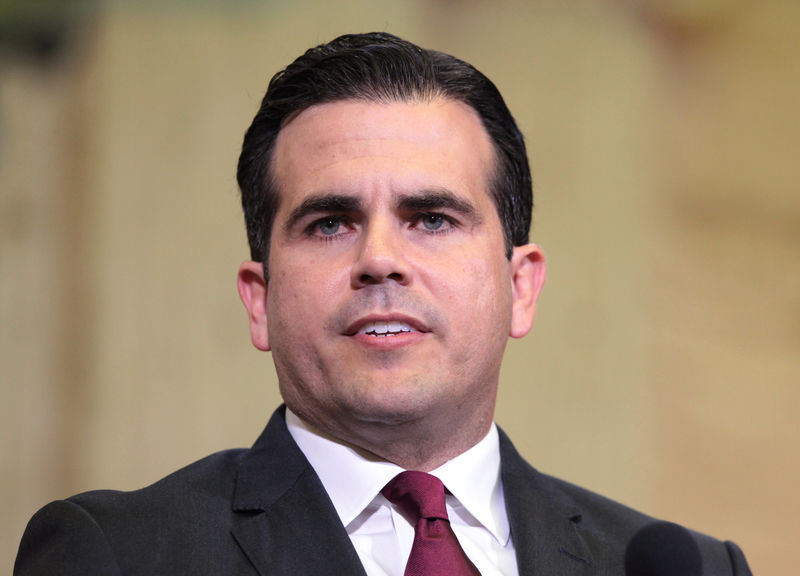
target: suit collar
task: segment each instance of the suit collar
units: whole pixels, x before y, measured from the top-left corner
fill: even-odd
[[[285,407],[281,406],[273,415],[262,433],[242,461],[238,468],[232,508],[236,511],[268,510],[276,500],[287,491],[308,468],[309,464],[302,453],[295,445],[285,426]]]
[[[348,536],[332,504],[316,474],[287,431],[283,407],[276,411],[262,434],[239,465],[233,501],[233,510],[240,513],[232,534],[261,576],[269,574],[342,574],[365,575],[363,568]]]
[[[336,512],[318,477],[287,431],[283,407],[276,411],[262,434],[239,465],[232,507],[239,518],[231,532],[259,574],[327,574],[365,575],[364,569]],[[519,576],[528,576],[553,573],[562,576],[587,576],[594,573],[591,553],[580,533],[581,512],[566,495],[523,460],[504,432],[500,430],[501,473],[512,536],[517,556]]]
[[[518,453],[504,432],[500,429],[501,474],[520,576],[547,574],[558,574],[562,576],[576,576],[594,574],[593,561],[589,548],[580,533],[581,512],[567,496],[529,465]]]

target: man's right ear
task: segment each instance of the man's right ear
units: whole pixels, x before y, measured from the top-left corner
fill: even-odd
[[[237,284],[240,297],[248,313],[252,344],[258,349],[264,351],[270,351],[268,330],[267,307],[267,282],[264,276],[263,264],[252,261],[246,261],[240,266],[237,277]]]

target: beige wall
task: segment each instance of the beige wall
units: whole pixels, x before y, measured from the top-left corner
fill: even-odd
[[[321,2],[245,3],[237,9],[106,9],[83,29],[69,59],[48,70],[7,59],[0,89],[0,400],[3,493],[10,495],[0,522],[0,557],[10,562],[27,517],[45,501],[95,487],[139,487],[213,450],[251,444],[279,399],[270,358],[252,349],[234,284],[236,267],[247,255],[234,175],[238,146],[271,74],[307,47],[347,31],[386,30],[475,63],[498,84],[528,137],[537,195],[534,238],[549,254],[549,279],[533,334],[508,348],[497,418],[534,465],[644,510],[741,543],[757,573],[790,574],[790,549],[798,535],[793,519],[800,511],[800,433],[794,410],[800,403],[800,268],[800,196],[797,192],[800,78],[788,72],[800,55],[795,29],[800,11],[792,1],[742,2],[420,2],[354,2],[333,11]]]

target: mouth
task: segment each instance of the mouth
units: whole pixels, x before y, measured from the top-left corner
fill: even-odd
[[[344,334],[348,336],[364,335],[369,337],[382,338],[390,338],[413,333],[425,333],[430,331],[426,326],[419,321],[413,318],[396,316],[388,317],[380,317],[373,316],[363,318],[353,323],[345,330]]]
[[[405,323],[396,321],[391,321],[389,322],[370,322],[357,330],[355,334],[363,334],[378,337],[390,337],[405,333],[414,332],[418,331],[411,326]]]

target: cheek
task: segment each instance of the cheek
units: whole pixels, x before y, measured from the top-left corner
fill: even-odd
[[[275,272],[271,272],[268,299],[270,330],[280,331],[282,335],[294,338],[313,338],[324,324],[324,320],[336,307],[336,303],[346,288],[343,284],[349,281],[347,275],[342,272],[342,267],[333,267],[317,259],[299,255],[278,263],[274,266]]]
[[[475,293],[474,297],[495,307],[501,308],[505,305],[510,305],[511,285],[508,267],[505,260],[483,256],[469,259],[465,264],[463,274],[464,282],[470,284]]]
[[[487,339],[490,335],[496,336],[498,341],[505,342],[509,334],[511,323],[512,301],[512,287],[508,271],[506,266],[488,265],[484,262],[484,266],[479,266],[471,272],[477,280],[475,288],[476,292],[471,305],[474,310],[473,314],[478,314],[477,320],[485,327]]]
[[[450,265],[448,272],[437,274],[439,281],[434,284],[433,295],[439,306],[445,309],[454,327],[458,325],[457,331],[461,333],[489,335],[496,332],[499,338],[506,338],[510,327],[511,307],[511,285],[506,266],[491,263],[486,257],[477,257],[461,258],[455,267]]]

